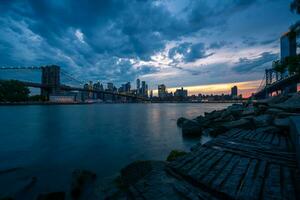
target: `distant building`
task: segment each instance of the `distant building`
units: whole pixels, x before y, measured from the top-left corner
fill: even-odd
[[[233,86],[231,89],[231,96],[232,98],[236,98],[238,95],[238,90],[237,86]]]
[[[114,86],[113,83],[107,83],[107,90],[109,91],[113,91],[114,90]]]
[[[49,96],[49,100],[50,102],[63,103],[71,103],[75,102],[76,98],[76,94],[70,93],[68,94],[63,94],[55,95],[51,95]]]
[[[180,88],[182,89],[176,89],[175,93],[174,94],[175,97],[179,97],[184,98],[188,96],[188,91],[183,89],[183,87]]]
[[[158,97],[163,99],[164,98],[168,95],[167,94],[166,86],[163,84],[159,85],[158,86]]]
[[[124,88],[125,92],[129,93],[131,88],[131,86],[130,82],[127,82],[124,86]]]
[[[146,97],[148,97],[148,86],[145,81],[142,81],[141,91],[140,95]]]
[[[296,34],[294,31],[290,31],[281,36],[280,41],[280,57],[281,61],[284,61],[286,57],[293,56],[297,55],[297,41]],[[288,71],[286,70],[282,75],[282,77],[288,76]]]
[[[292,31],[290,32],[288,32],[281,36],[280,41],[280,53],[281,61],[282,61],[287,57],[291,56],[295,56],[297,51],[296,33]]]
[[[136,82],[136,86],[137,94],[141,93],[140,92],[140,79],[137,79]]]

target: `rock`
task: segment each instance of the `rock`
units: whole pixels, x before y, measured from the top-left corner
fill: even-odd
[[[276,108],[268,108],[270,109],[266,109],[268,110],[264,113],[276,116],[277,115],[283,112],[283,110]]]
[[[291,139],[296,151],[296,158],[298,166],[300,166],[300,116],[296,117],[291,117],[289,118],[290,122],[290,133]]]
[[[259,127],[270,126],[272,121],[272,116],[267,114],[263,114],[265,115],[260,115],[256,117],[253,118],[253,122],[256,127]]]
[[[266,112],[269,107],[266,105],[258,105],[257,109],[258,107],[258,113],[261,114]]]
[[[286,112],[280,112],[280,114],[279,112],[277,116],[280,118],[283,118],[295,116],[300,116],[300,113],[296,113]]]
[[[89,189],[96,179],[96,174],[92,172],[85,170],[75,170],[72,174],[71,194],[71,195],[73,198],[74,199],[80,199],[83,195],[84,192]]]
[[[273,124],[277,127],[285,129],[288,129],[290,124],[289,119],[287,118],[276,118],[273,122]]]
[[[226,112],[230,112],[231,116],[232,115],[237,119],[241,117],[242,113],[244,110],[245,109],[243,105],[239,104],[233,104],[233,105],[228,107]]]
[[[167,161],[172,161],[177,159],[178,158],[183,156],[187,154],[187,152],[179,150],[172,150],[168,156],[167,159]]]
[[[285,101],[281,103],[277,104],[270,104],[271,107],[282,109],[289,112],[300,112],[300,95],[299,93],[296,93],[292,94],[290,98],[289,98]]]
[[[207,128],[202,131],[203,134],[206,135],[214,137],[227,131],[227,129],[222,126],[214,126],[216,127]]]
[[[65,198],[65,192],[53,192],[45,194],[40,194],[37,198],[37,200],[64,200]]]
[[[206,120],[212,120],[216,118],[221,117],[221,115],[223,111],[217,111],[215,110],[209,113],[205,113],[205,116]]]
[[[182,132],[183,136],[190,137],[194,137],[201,136],[201,131],[202,129],[200,125],[197,121],[193,120],[186,120],[182,125]]]
[[[121,170],[121,179],[124,184],[124,185],[129,186],[134,184],[143,178],[151,172],[151,171],[159,168],[160,169],[164,167],[165,166],[165,162],[161,161],[137,161],[130,164]]]
[[[251,124],[249,120],[245,119],[241,118],[243,119],[241,119],[234,121],[223,123],[222,127],[223,127],[226,129],[223,131],[228,130],[235,128],[245,128],[245,129],[249,128],[250,124]]]
[[[242,111],[242,115],[243,117],[253,115],[257,114],[256,113],[254,107],[249,107],[247,108]]]
[[[181,117],[177,119],[177,126],[182,127],[182,124],[187,120],[189,120],[183,117]]]

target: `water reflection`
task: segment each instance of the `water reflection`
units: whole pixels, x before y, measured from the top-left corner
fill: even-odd
[[[99,179],[115,175],[123,166],[135,160],[150,159],[157,159],[164,160],[172,149],[189,150],[192,145],[199,141],[199,139],[182,139],[181,131],[176,124],[177,118],[181,117],[192,118],[209,111],[226,107],[226,104],[95,104],[93,105],[58,106],[30,106],[0,107],[0,153],[1,169],[21,166],[25,168],[27,173],[35,174],[39,179],[39,187],[46,189],[54,190],[67,184],[73,169],[80,168],[91,170],[97,173]],[[200,139],[203,143],[210,138],[204,136]],[[3,180],[0,175],[0,191]]]

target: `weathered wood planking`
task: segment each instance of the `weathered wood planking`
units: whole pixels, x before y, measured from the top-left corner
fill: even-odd
[[[264,127],[256,130],[248,130],[234,129],[220,136],[201,146],[197,146],[196,149],[189,154],[169,165],[170,169],[189,180],[193,180],[193,183],[197,183],[198,187],[204,186],[214,193],[225,195],[221,198],[240,199],[297,199],[297,188],[295,179],[297,164],[296,166],[295,154],[292,150],[292,144],[289,137],[281,133],[277,129]]]

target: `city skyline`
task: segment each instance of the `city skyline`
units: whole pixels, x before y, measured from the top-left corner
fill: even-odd
[[[249,96],[258,86],[265,68],[270,67],[272,61],[279,58],[279,39],[282,33],[288,30],[289,26],[295,23],[299,17],[289,11],[289,1],[284,0],[272,1],[267,0],[245,1],[229,1],[225,2],[209,1],[174,0],[172,1],[136,1],[127,5],[125,1],[112,1],[105,3],[101,2],[88,4],[83,1],[74,2],[64,1],[28,1],[27,3],[18,1],[5,1],[0,6],[1,13],[0,23],[3,28],[0,32],[0,47],[3,53],[0,60],[0,66],[26,66],[52,64],[58,64],[64,69],[74,74],[81,80],[90,80],[104,82],[112,82],[118,85],[128,82],[134,83],[137,78],[142,79],[149,83],[149,89],[156,91],[157,85],[166,84],[171,91],[181,87],[187,88],[191,94],[203,93],[208,94],[216,94],[227,93],[233,85],[237,85],[244,96]]]

